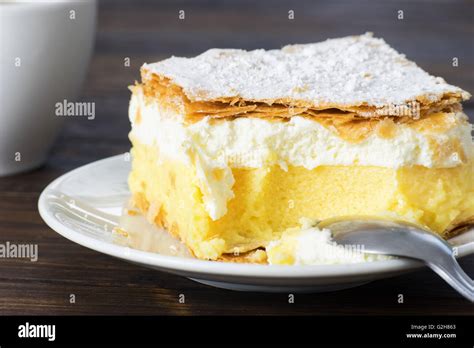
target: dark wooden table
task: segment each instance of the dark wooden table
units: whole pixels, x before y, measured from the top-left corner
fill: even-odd
[[[129,124],[127,113],[129,93],[126,87],[138,78],[138,69],[143,62],[152,62],[171,55],[195,55],[210,47],[275,48],[290,43],[313,42],[328,38],[373,31],[431,73],[445,77],[447,81],[474,93],[473,1],[298,1],[200,1],[114,1],[100,2],[99,27],[95,51],[83,94],[83,100],[96,102],[96,117],[93,121],[82,118],[69,118],[45,166],[32,172],[0,179],[0,243],[38,243],[40,256],[37,262],[14,259],[0,259],[0,314],[179,314],[183,315],[228,314],[473,314],[473,306],[459,296],[435,274],[427,269],[390,279],[382,280],[357,288],[331,293],[296,295],[295,304],[289,304],[287,294],[241,293],[211,288],[184,278],[139,267],[87,249],[64,239],[44,224],[37,211],[37,200],[40,192],[53,179],[74,168],[99,159],[127,151]],[[474,256],[463,258],[460,265],[474,277]],[[464,107],[474,116],[474,104],[467,102]],[[185,10],[185,20],[178,20],[178,10]],[[452,67],[452,57],[459,57],[459,67]],[[295,20],[288,20],[288,10],[295,11]],[[179,304],[179,294],[185,294],[186,303]],[[404,20],[397,19],[398,10],[403,10]],[[404,294],[404,304],[398,303],[398,294]],[[131,59],[130,67],[123,66],[126,57]],[[75,295],[75,304],[70,303],[70,293]]]

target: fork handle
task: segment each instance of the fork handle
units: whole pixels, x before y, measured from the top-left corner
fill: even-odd
[[[442,257],[433,262],[429,262],[428,266],[447,282],[450,285],[463,296],[469,300],[469,301],[474,302],[474,285],[473,281],[462,269],[457,261],[453,255],[446,255],[446,257]]]

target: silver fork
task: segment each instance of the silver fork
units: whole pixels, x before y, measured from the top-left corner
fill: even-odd
[[[474,282],[462,269],[454,256],[455,249],[448,243],[434,233],[407,222],[390,220],[373,217],[347,217],[332,219],[320,222],[318,226],[322,228],[327,228],[331,230],[335,243],[342,245],[349,245],[362,247],[364,253],[382,254],[406,257],[422,261],[469,301],[474,302]]]

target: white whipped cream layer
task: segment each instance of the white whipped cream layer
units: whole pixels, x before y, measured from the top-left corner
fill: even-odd
[[[431,145],[433,141],[443,144],[452,139],[458,139],[460,146],[470,159],[474,156],[474,148],[471,136],[471,125],[465,122],[461,122],[447,132],[428,135],[406,126],[399,128],[393,138],[383,138],[374,133],[359,143],[353,143],[346,141],[316,121],[297,116],[293,117],[287,122],[274,122],[258,118],[237,118],[233,120],[212,122],[208,117],[189,125],[184,125],[182,116],[163,110],[157,103],[145,102],[142,93],[133,93],[130,104],[129,113],[132,129],[130,136],[143,144],[157,146],[165,156],[195,165],[207,211],[212,219],[217,220],[227,212],[227,201],[233,198],[232,186],[234,182],[231,168],[257,168],[267,165],[278,165],[285,170],[290,166],[302,166],[309,169],[324,165],[362,165],[395,168],[418,165],[430,168],[453,167],[462,164],[462,156],[453,150],[452,156],[438,157]],[[221,173],[217,176],[212,172],[216,169],[222,169]],[[455,117],[466,118],[462,112]],[[136,117],[138,110],[140,115],[138,123]]]

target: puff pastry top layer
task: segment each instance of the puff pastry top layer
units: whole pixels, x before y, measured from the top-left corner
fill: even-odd
[[[286,46],[279,50],[267,50],[211,49],[194,58],[173,57],[153,64],[145,64],[142,68],[142,78],[145,85],[152,81],[167,87],[172,86],[188,104],[195,104],[205,110],[207,104],[211,109],[220,108],[240,110],[237,114],[245,117],[245,110],[254,111],[259,107],[262,111],[267,106],[277,108],[302,108],[294,110],[297,115],[306,110],[313,112],[334,109],[362,117],[401,116],[417,118],[422,114],[428,114],[456,104],[471,97],[469,93],[455,86],[449,85],[441,78],[430,75],[385,43],[383,39],[373,37],[370,32],[363,35],[328,40],[318,43]],[[233,117],[232,112],[225,114]]]

